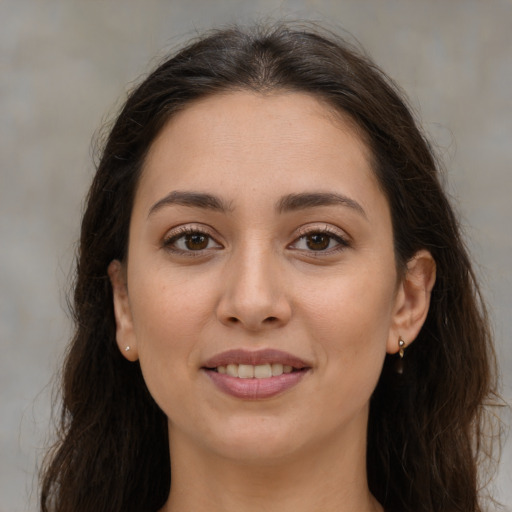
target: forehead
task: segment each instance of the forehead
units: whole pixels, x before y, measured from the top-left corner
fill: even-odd
[[[371,167],[371,155],[354,122],[348,117],[337,112],[326,103],[309,94],[294,92],[279,92],[264,94],[242,91],[235,91],[216,95],[196,101],[174,116],[164,127],[151,146],[144,166],[139,189],[153,197],[182,187],[195,189],[210,188],[228,193],[235,188],[249,188],[269,194],[277,191],[291,193],[298,189],[325,188],[328,192],[335,182],[345,181],[348,188],[362,189],[378,185]]]

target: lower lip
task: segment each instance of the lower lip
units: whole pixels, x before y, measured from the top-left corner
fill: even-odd
[[[272,397],[284,392],[298,384],[308,371],[307,369],[301,370],[273,377],[262,379],[251,378],[245,379],[234,377],[211,370],[205,370],[207,375],[220,390],[227,394],[241,399],[252,400],[263,399]]]

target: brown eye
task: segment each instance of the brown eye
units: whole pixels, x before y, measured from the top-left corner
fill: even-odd
[[[314,233],[305,237],[307,247],[314,251],[319,251],[324,250],[328,248],[331,241],[332,237],[324,233]]]
[[[349,247],[349,244],[346,239],[339,234],[326,229],[317,231],[313,230],[304,234],[294,241],[289,247],[293,249],[305,252],[313,252],[331,254]]]
[[[200,233],[194,233],[192,234],[185,235],[184,240],[185,246],[190,250],[202,250],[207,248],[209,243],[209,238],[207,235]]]
[[[183,253],[188,253],[204,251],[214,249],[220,249],[223,247],[213,239],[208,233],[192,229],[188,229],[184,232],[181,232],[163,241],[163,246],[168,250],[172,252]]]

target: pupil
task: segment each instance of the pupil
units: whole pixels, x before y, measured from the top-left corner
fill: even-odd
[[[193,250],[198,250],[205,249],[208,244],[208,239],[206,235],[200,234],[191,234],[187,235],[185,240],[187,248]]]
[[[316,250],[321,250],[326,249],[329,245],[330,240],[328,236],[324,234],[315,234],[307,236],[307,245],[309,249]]]

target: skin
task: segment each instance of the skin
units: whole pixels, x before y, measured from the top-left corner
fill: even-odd
[[[397,353],[399,336],[409,343],[416,337],[426,316],[436,268],[430,254],[422,250],[408,264],[403,277],[397,276],[389,207],[370,166],[368,150],[351,123],[308,94],[282,92],[266,95],[247,92],[232,92],[197,101],[170,120],[151,147],[133,205],[127,261],[113,261],[108,269],[113,287],[119,349],[131,361],[139,360],[150,392],[169,419],[172,489],[164,510],[225,511],[360,511],[383,510],[368,491],[365,462],[369,400],[378,380],[386,353]],[[206,359],[231,349],[281,349],[306,361],[311,368],[297,385],[270,399],[254,400],[237,398],[220,391],[201,369]],[[349,202],[281,210],[275,207],[289,194],[335,193],[348,198]],[[212,194],[228,208],[224,211],[161,200],[176,190]],[[202,245],[188,246],[182,229],[203,233]]]

